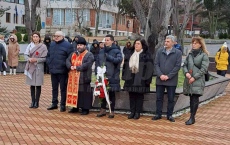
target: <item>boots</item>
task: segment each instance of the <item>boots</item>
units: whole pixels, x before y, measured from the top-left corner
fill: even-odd
[[[97,115],[97,117],[101,117],[106,116],[106,109],[102,109],[102,107],[100,111]]]
[[[190,99],[190,116],[189,120],[184,123],[187,125],[191,125],[195,123],[195,116],[198,108],[199,102],[199,98],[196,96],[191,96]]]
[[[16,69],[13,69],[13,74],[16,75]]]
[[[30,86],[31,96],[31,106],[30,104],[29,108],[34,108],[35,102],[35,86]]]
[[[114,118],[114,111],[111,111],[111,112],[108,117],[109,118]]]
[[[12,69],[10,69],[10,73],[8,74],[12,75]]]
[[[36,96],[35,101],[34,108],[38,108],[39,107],[39,103],[41,91],[41,86],[36,86]]]
[[[3,75],[6,76],[6,71],[3,71]]]

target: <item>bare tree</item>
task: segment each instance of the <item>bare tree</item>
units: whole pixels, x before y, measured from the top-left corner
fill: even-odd
[[[179,44],[181,44],[183,51],[183,43],[184,31],[187,25],[189,20],[192,16],[194,8],[196,7],[198,3],[195,1],[191,1],[189,0],[185,1],[181,1],[179,5],[179,0],[172,0],[172,4],[174,8],[173,10],[172,17],[174,33],[177,37],[177,40]],[[180,23],[180,15],[183,14],[182,23]]]
[[[25,6],[25,22],[26,30],[28,34],[28,37],[30,38],[30,37],[32,33],[32,31],[35,31],[36,23],[36,9],[40,1],[41,0],[31,0],[31,5],[29,4],[29,0],[25,0],[24,2]],[[29,39],[27,39],[29,40],[31,40]]]
[[[142,23],[142,29],[147,30],[146,35],[150,50],[150,52],[154,55],[156,50],[164,45],[164,40],[167,33],[169,20],[173,9],[172,8],[172,4],[171,0],[153,0],[147,1],[148,3],[149,8],[148,11],[148,15],[144,12],[143,5],[141,5],[141,0],[133,0],[133,5],[135,9],[136,13],[136,15],[138,18]]]
[[[99,23],[99,19],[101,10],[101,6],[105,3],[106,0],[87,0],[91,5],[96,12],[96,21],[95,32],[95,36],[97,36]]]
[[[75,26],[75,31],[77,31],[77,28],[80,32],[81,33],[82,33],[82,29],[84,28],[81,28],[85,26],[83,24],[84,20],[83,15],[84,14],[84,10],[89,7],[89,3],[86,1],[79,0],[77,1],[76,2],[78,6],[78,7],[74,12],[76,16],[76,22],[73,24],[78,27],[76,28]]]

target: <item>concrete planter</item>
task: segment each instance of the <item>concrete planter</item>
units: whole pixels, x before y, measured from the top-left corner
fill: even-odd
[[[200,102],[202,102],[210,99],[224,92],[225,89],[230,81],[230,79],[225,77],[219,76],[214,72],[209,74],[215,79],[206,82],[205,90],[204,91],[204,95],[200,97]],[[189,97],[183,95],[183,88],[177,88],[176,91],[174,113],[182,110],[189,107]],[[129,111],[129,109],[130,109],[128,92],[124,91],[121,91],[116,93],[116,104],[115,108],[116,110]],[[150,93],[145,94],[143,109],[144,112],[155,113],[156,107],[156,91],[154,90]],[[24,73],[24,69],[26,64],[26,61],[20,61],[16,71],[19,73]],[[164,98],[163,109],[163,114],[166,114],[167,110],[167,96],[166,94]],[[99,98],[96,98],[93,107],[98,108],[100,108]],[[9,68],[7,68],[8,72]]]
[[[200,97],[200,102],[202,102],[210,99],[224,92],[224,91],[228,84],[230,80],[229,78],[227,78],[217,75],[214,73],[210,73],[213,78],[216,78],[207,82],[206,83],[205,89],[204,91],[204,95]],[[175,103],[174,109],[174,113],[180,111],[189,107],[189,97],[184,95],[183,94],[183,88],[177,88],[176,90]],[[129,111],[130,108],[128,92],[124,91],[122,91],[116,93],[116,104],[115,108],[116,110]],[[143,112],[154,113],[155,113],[156,109],[156,91],[153,91],[153,92],[146,94],[145,95],[143,107]],[[167,95],[164,96],[163,109],[163,114],[166,114],[167,112]],[[99,100],[97,97],[96,99],[93,106],[97,108],[99,108],[100,107]]]
[[[26,65],[26,61],[19,61],[18,65],[16,69],[17,73],[24,73],[25,65]],[[9,67],[9,65],[6,70],[8,73],[10,68]],[[7,62],[6,61],[6,63],[7,63]]]

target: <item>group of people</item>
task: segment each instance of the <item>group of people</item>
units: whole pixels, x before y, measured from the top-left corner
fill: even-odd
[[[8,57],[8,66],[10,67],[9,71],[10,70],[9,74],[12,75],[16,75],[16,68],[18,65],[19,55],[20,49],[19,45],[17,41],[17,36],[15,34],[11,34],[11,36],[9,38],[8,52],[7,53],[6,46],[6,45],[4,41],[4,36],[2,35],[0,35],[0,76],[1,74],[5,76],[6,74],[6,70],[7,66],[6,61],[7,55]]]
[[[61,100],[60,98],[60,111],[65,112],[67,106],[72,107],[68,112],[75,113],[81,109],[81,115],[87,115],[92,106],[93,98],[93,91],[91,87],[92,66],[94,62],[97,67],[106,66],[106,70],[105,74],[108,81],[108,92],[111,110],[108,115],[109,118],[115,118],[114,114],[116,98],[116,92],[121,91],[120,79],[125,81],[123,89],[129,93],[130,113],[127,119],[139,119],[143,106],[144,94],[150,92],[150,86],[152,82],[152,78],[155,70],[156,78],[156,114],[151,120],[158,120],[162,118],[162,112],[164,95],[166,89],[168,98],[167,111],[167,120],[174,122],[173,114],[175,93],[178,80],[178,73],[181,68],[182,60],[182,52],[175,47],[176,40],[175,36],[170,35],[166,36],[164,46],[157,50],[154,61],[146,41],[143,39],[136,39],[132,46],[131,42],[127,42],[123,50],[124,58],[119,45],[115,43],[114,38],[111,34],[106,35],[104,41],[100,42],[94,41],[89,51],[85,38],[79,36],[75,38],[74,42],[70,43],[64,39],[64,33],[58,30],[54,35],[51,42],[51,37],[45,37],[42,44],[40,34],[34,31],[31,37],[31,42],[28,46],[25,52],[25,59],[28,61],[25,67],[26,83],[30,86],[31,100],[30,108],[38,108],[42,86],[44,82],[44,68],[51,74],[52,94],[52,104],[46,110],[58,109],[58,90],[60,85]],[[190,125],[195,123],[195,116],[199,103],[199,97],[203,95],[205,84],[205,73],[207,72],[209,63],[208,52],[203,38],[195,36],[192,40],[192,48],[182,67],[185,76],[183,89],[185,95],[190,96],[190,119],[186,121],[186,125]],[[101,101],[100,111],[96,117],[101,117],[106,116],[107,101],[104,97]],[[12,43],[17,41],[13,34],[10,40],[9,50],[12,46]],[[124,63],[122,69],[122,76],[120,77],[120,72],[121,64],[124,59]],[[19,51],[19,47],[16,42],[17,51],[13,52],[16,56]],[[5,62],[6,56],[0,56],[0,60]],[[4,51],[0,43],[0,52]],[[11,69],[15,69],[15,65],[10,65]],[[220,63],[220,56],[216,62]],[[97,74],[95,68],[95,75]]]

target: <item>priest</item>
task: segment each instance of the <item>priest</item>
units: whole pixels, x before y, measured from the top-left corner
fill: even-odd
[[[66,65],[69,70],[68,82],[67,89],[67,93],[66,106],[72,107],[73,108],[69,110],[69,113],[73,113],[78,112],[79,107],[80,108],[82,109],[81,115],[85,115],[89,114],[89,110],[92,106],[92,100],[93,96],[92,91],[90,84],[91,83],[92,67],[94,61],[94,57],[92,53],[87,50],[86,45],[87,44],[85,38],[79,36],[77,45],[74,52],[70,55],[66,61]]]

